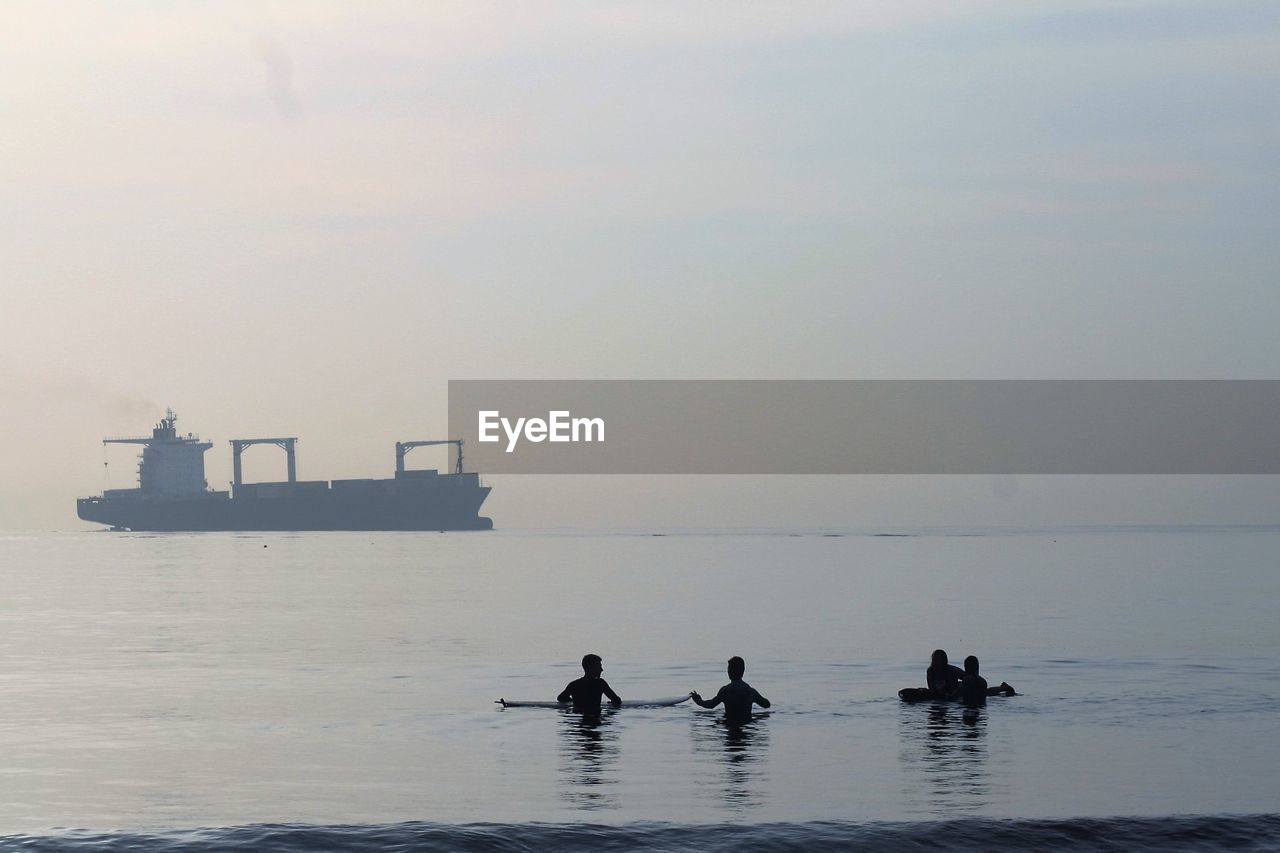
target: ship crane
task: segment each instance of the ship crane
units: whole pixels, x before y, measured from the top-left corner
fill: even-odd
[[[237,439],[230,440],[233,450],[233,486],[242,486],[242,468],[241,457],[243,452],[247,447],[263,444],[271,444],[281,448],[286,452],[287,462],[287,482],[296,483],[296,437],[275,437],[271,438]]]
[[[402,442],[396,442],[396,474],[399,475],[405,472],[405,456],[409,450],[417,447],[453,444],[457,446],[457,452],[455,468],[455,474],[463,474],[463,439],[452,439],[450,440],[429,440]]]

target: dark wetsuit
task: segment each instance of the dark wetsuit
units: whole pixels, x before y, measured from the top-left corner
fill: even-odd
[[[960,697],[965,706],[976,707],[985,705],[988,692],[988,686],[986,680],[979,675],[966,673],[962,678],[960,690]]]
[[[931,695],[938,699],[954,699],[960,697],[961,681],[964,676],[964,671],[958,667],[948,664],[939,672],[933,665],[927,669],[926,682]]]
[[[771,703],[743,680],[739,679],[724,685],[713,699],[697,702],[703,707],[712,708],[721,703],[725,705],[725,722],[732,724],[739,724],[751,721],[753,703],[769,709]]]
[[[558,702],[573,702],[575,710],[597,711],[601,705],[602,695],[608,696],[614,706],[621,705],[621,700],[603,678],[585,676],[570,683],[557,698]]]

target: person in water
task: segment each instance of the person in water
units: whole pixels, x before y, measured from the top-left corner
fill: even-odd
[[[988,696],[1002,695],[1009,696],[1016,695],[1015,691],[1007,682],[1003,682],[997,687],[989,688],[987,682],[979,673],[979,661],[976,656],[970,655],[964,659],[964,673],[961,681],[960,694],[961,701],[967,706],[974,707],[984,705]]]
[[[951,700],[961,697],[961,682],[965,673],[960,668],[949,664],[947,653],[940,648],[932,652],[931,663],[926,672],[926,683],[931,699]]]
[[[586,653],[582,659],[581,664],[584,671],[584,676],[568,684],[564,690],[557,697],[557,701],[563,703],[572,702],[575,710],[582,711],[599,711],[601,704],[602,696],[608,696],[613,707],[619,707],[622,701],[601,676],[603,669],[601,656]]]
[[[704,700],[696,690],[690,694],[693,701],[703,708],[714,708],[723,702],[725,708],[725,721],[732,725],[738,725],[752,720],[752,704],[768,709],[771,705],[770,701],[744,681],[745,665],[743,658],[735,656],[728,659],[727,672],[731,682],[722,687],[712,700]]]
[[[979,662],[976,656],[970,655],[964,659],[964,674],[961,681],[961,700],[966,706],[973,707],[985,705],[987,696],[988,686],[987,682],[979,673]]]

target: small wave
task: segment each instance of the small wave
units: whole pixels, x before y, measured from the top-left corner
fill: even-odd
[[[546,850],[585,851],[636,849],[655,851],[795,851],[859,849],[876,850],[958,850],[989,851],[1046,849],[1113,851],[1177,850],[1194,851],[1274,849],[1280,842],[1280,815],[1027,820],[967,819],[921,823],[855,823],[835,822],[711,825],[640,823],[612,826],[581,824],[439,824],[419,822],[368,826],[320,826],[268,824],[162,833],[94,833],[76,830],[55,836],[0,836],[0,848],[42,851],[117,851],[135,853],[199,850],[217,853],[292,853],[296,851],[382,851],[441,850],[498,853]]]

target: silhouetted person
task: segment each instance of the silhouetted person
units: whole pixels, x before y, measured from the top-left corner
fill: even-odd
[[[979,673],[979,662],[976,656],[970,655],[964,659],[964,675],[961,682],[961,700],[967,706],[974,707],[985,705],[987,696],[988,686],[986,681]]]
[[[964,671],[948,662],[948,656],[944,650],[939,649],[932,652],[931,663],[926,672],[926,682],[930,697],[936,699],[949,700],[959,698],[961,690],[961,681],[964,675]]]
[[[745,669],[745,662],[741,657],[735,656],[728,660],[727,669],[730,683],[722,687],[712,700],[703,700],[698,692],[694,691],[690,695],[694,702],[704,708],[713,708],[722,703],[725,707],[725,722],[736,726],[751,720],[753,703],[767,709],[772,705],[769,701],[743,680]]]
[[[608,696],[614,708],[620,706],[622,701],[601,676],[603,670],[601,657],[594,654],[587,654],[582,659],[583,677],[571,682],[557,697],[558,702],[572,702],[575,710],[599,712],[602,696]]]
[[[1012,687],[1006,682],[1002,682],[998,687],[989,688],[986,681],[979,673],[979,661],[976,656],[970,655],[964,659],[964,673],[961,683],[961,699],[965,705],[972,707],[984,705],[988,696],[1000,695],[1011,696],[1016,694]]]

